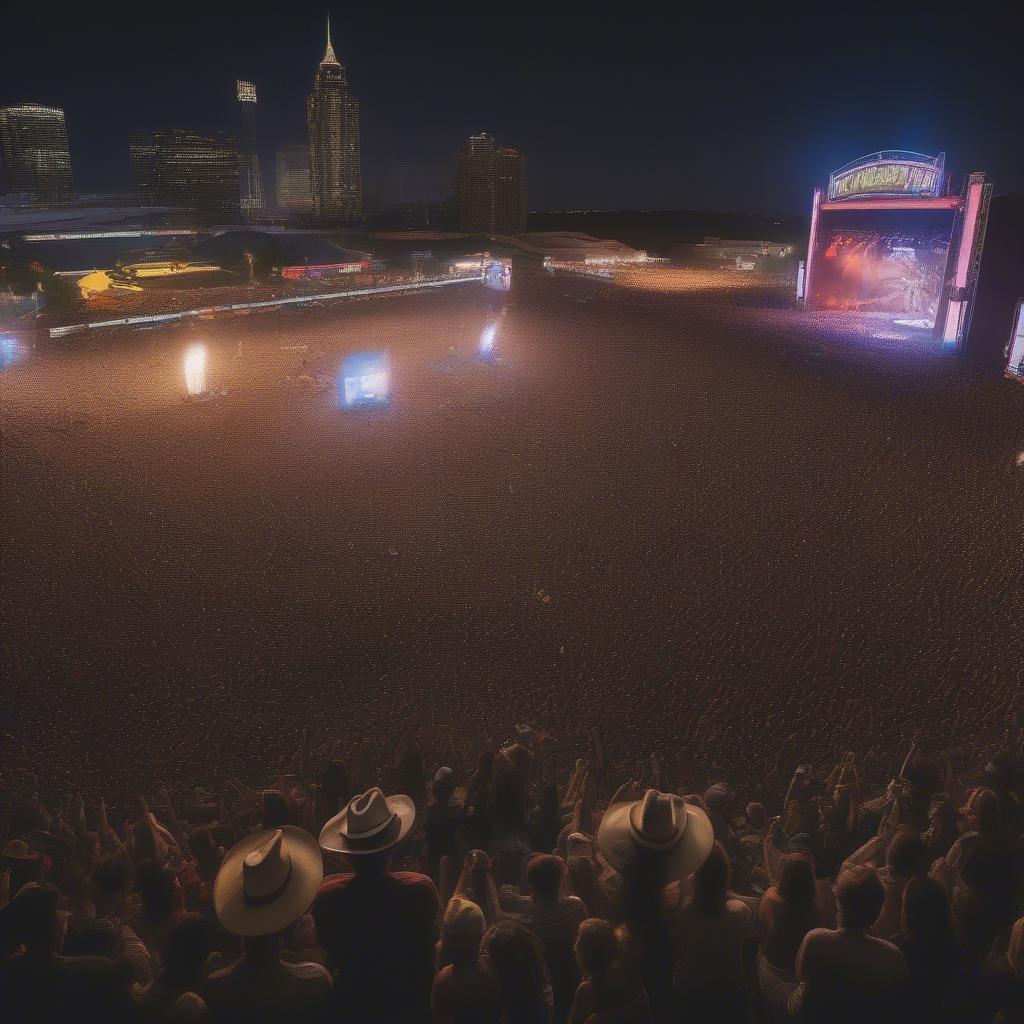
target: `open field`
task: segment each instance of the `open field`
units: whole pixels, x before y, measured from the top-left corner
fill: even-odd
[[[75,339],[34,352],[0,375],[4,748],[0,760],[85,786],[154,778],[189,780],[266,763],[268,750],[296,745],[303,727],[391,737],[409,722],[452,721],[502,734],[529,715],[572,737],[598,723],[615,762],[655,748],[693,786],[722,771],[755,789],[792,767],[850,747],[887,768],[919,727],[940,746],[997,741],[1024,693],[1024,484],[1024,395],[1016,385],[974,372],[893,341],[819,343],[793,312],[726,304],[712,291],[651,294],[543,279],[518,283],[498,336],[496,364],[475,358],[490,300],[478,289]],[[344,353],[384,347],[392,354],[391,409],[346,414],[338,409],[334,382]],[[211,401],[184,401],[181,354],[197,339],[208,344]]]

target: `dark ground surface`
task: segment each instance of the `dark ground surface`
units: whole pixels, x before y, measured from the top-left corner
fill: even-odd
[[[573,742],[595,723],[619,768],[654,749],[689,787],[722,773],[755,791],[802,761],[824,765],[848,747],[887,770],[918,728],[939,748],[1000,742],[1024,689],[1024,467],[1024,388],[934,357],[892,341],[815,340],[798,314],[751,305],[765,298],[703,291],[643,294],[614,289],[581,303],[591,282],[519,284],[498,339],[498,364],[473,360],[489,301],[478,289],[80,339],[34,353],[1,375],[4,751],[9,774],[35,763],[44,779],[105,788],[247,771],[300,739],[302,728],[391,740],[410,725],[450,722],[502,738],[517,719],[532,716]],[[344,352],[385,346],[393,355],[393,406],[387,411],[340,413],[332,385]],[[213,401],[183,401],[181,354],[193,340],[207,342]]]

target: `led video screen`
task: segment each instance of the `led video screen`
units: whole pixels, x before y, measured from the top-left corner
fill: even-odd
[[[953,226],[952,211],[834,211],[822,215],[817,239],[811,301],[813,308],[896,314],[934,322],[937,313]]]
[[[1024,383],[1024,299],[1018,305],[1008,350],[1007,374]]]

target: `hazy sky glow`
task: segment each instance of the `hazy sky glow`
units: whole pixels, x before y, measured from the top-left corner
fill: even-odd
[[[560,8],[508,3],[419,5],[403,16],[401,5],[209,5],[9,5],[4,15],[4,60],[0,66],[0,104],[34,101],[61,106],[67,111],[76,187],[101,191],[129,187],[127,140],[129,131],[161,127],[238,130],[233,80],[246,77],[257,85],[265,174],[277,143],[305,139],[305,99],[324,44],[324,17],[331,11],[334,43],[362,105],[364,177],[367,191],[383,198],[436,198],[451,184],[455,150],[466,135],[485,129],[529,156],[531,208],[704,208],[772,213],[806,212],[812,187],[842,162],[883,147],[947,153],[947,166],[957,177],[972,169],[988,170],[998,192],[1024,191],[1024,129],[1008,14],[959,14],[836,5],[809,14],[765,4],[749,12],[731,5],[665,15],[594,4]]]

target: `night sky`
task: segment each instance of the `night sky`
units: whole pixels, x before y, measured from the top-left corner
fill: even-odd
[[[925,6],[834,4],[810,14],[765,4],[752,11],[730,3],[660,15],[649,5],[583,5],[551,13],[542,6],[509,3],[419,4],[405,12],[401,4],[306,5],[78,4],[73,7],[26,2],[6,5],[0,81],[0,105],[31,100],[66,110],[76,188],[108,192],[131,187],[126,142],[131,130],[165,127],[238,130],[233,80],[250,77],[257,85],[264,173],[272,188],[272,152],[280,142],[305,140],[305,98],[324,48],[325,16],[330,9],[334,44],[361,104],[364,189],[386,201],[439,198],[452,184],[454,155],[465,136],[485,129],[529,158],[529,198],[531,209],[588,208],[714,209],[764,213],[806,213],[813,185],[850,159],[884,147],[947,153],[947,167],[957,178],[972,169],[988,170],[997,192],[1024,191],[1022,89],[1010,16],[974,3],[955,14],[926,13]]]

